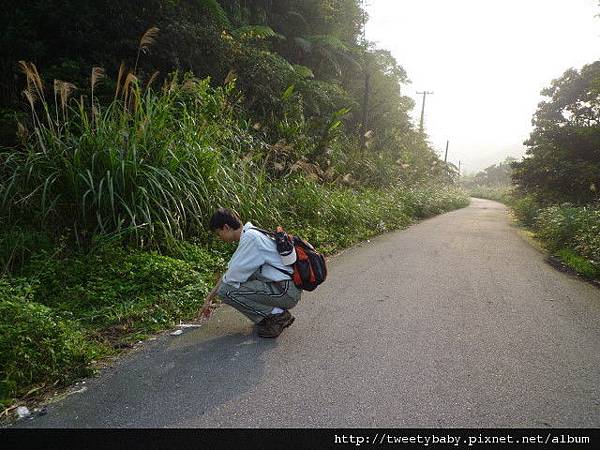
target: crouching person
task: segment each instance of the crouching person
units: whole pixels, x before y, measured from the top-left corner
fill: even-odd
[[[239,242],[236,250],[228,264],[228,268],[212,291],[206,298],[201,314],[207,317],[210,313],[210,303],[215,296],[221,297],[222,301],[238,310],[256,324],[259,337],[275,338],[287,327],[293,323],[294,318],[288,310],[296,306],[302,294],[291,279],[292,268],[284,264],[274,241],[266,235],[256,230],[249,221],[244,226],[236,213],[226,208],[220,208],[211,218],[209,227],[224,242]]]

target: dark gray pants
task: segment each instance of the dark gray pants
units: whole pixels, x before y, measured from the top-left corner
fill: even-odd
[[[301,296],[301,291],[295,285],[292,280],[273,282],[266,279],[257,271],[245,282],[241,284],[239,288],[222,282],[216,294],[221,298],[223,302],[235,308],[246,316],[255,323],[259,322],[270,314],[273,308],[290,309],[296,306]]]

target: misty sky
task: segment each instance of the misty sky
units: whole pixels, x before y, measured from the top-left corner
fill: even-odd
[[[443,157],[446,139],[450,140],[448,160],[458,165],[459,159],[467,172],[477,171],[503,160],[509,155],[520,157],[526,152],[522,144],[531,130],[531,118],[542,98],[539,92],[571,67],[579,68],[600,58],[600,24],[598,0],[367,0],[367,8],[370,18],[366,28],[367,39],[376,42],[378,47],[390,50],[407,72],[412,83],[404,86],[404,94],[413,97],[417,103],[412,113],[416,123],[420,120],[421,98],[415,91],[434,91],[433,95],[427,95],[425,114],[425,129],[434,148]]]

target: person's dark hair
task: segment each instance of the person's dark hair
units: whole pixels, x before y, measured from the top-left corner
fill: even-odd
[[[227,208],[219,208],[213,215],[210,220],[209,225],[209,229],[214,232],[218,229],[222,229],[225,224],[236,230],[242,226],[242,222],[238,215],[234,211]]]

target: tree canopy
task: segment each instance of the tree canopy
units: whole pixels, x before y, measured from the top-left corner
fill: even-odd
[[[543,203],[571,202],[579,204],[588,203],[599,199],[600,179],[600,60],[585,66],[581,70],[569,69],[541,93],[548,98],[540,103],[532,121],[534,129],[529,138],[525,143],[528,147],[526,156],[522,162],[514,163],[514,181],[522,192],[535,195]]]

